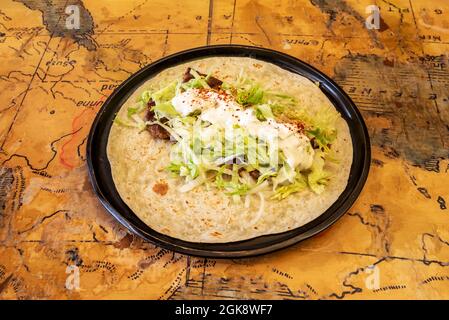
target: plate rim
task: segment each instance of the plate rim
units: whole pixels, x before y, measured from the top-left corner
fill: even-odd
[[[134,234],[163,248],[189,255],[214,258],[243,258],[265,254],[286,248],[320,233],[332,225],[347,212],[359,196],[367,180],[371,161],[371,147],[367,127],[360,112],[348,94],[329,77],[325,74],[307,63],[291,55],[271,49],[251,46],[232,45],[217,45],[196,47],[171,54],[155,61],[134,73],[120,84],[109,96],[99,110],[92,124],[88,137],[86,147],[86,156],[89,178],[95,194],[103,206],[117,221]],[[161,71],[150,71],[162,65],[162,70],[188,61],[214,56],[251,56],[248,53],[265,55],[284,59],[284,66],[272,61],[260,59],[311,79],[300,73],[299,69],[312,73],[318,78],[322,79],[326,86],[332,87],[347,104],[343,106],[344,110],[331,99],[327,92],[321,91],[326,94],[352,130],[351,125],[342,113],[349,110],[356,118],[352,120],[360,126],[362,141],[359,142],[364,150],[353,150],[353,155],[358,151],[363,152],[362,161],[358,166],[361,171],[353,187],[348,190],[349,183],[336,201],[325,211],[313,220],[302,226],[283,232],[270,235],[263,235],[240,241],[221,243],[203,243],[186,241],[159,233],[146,224],[147,232],[124,217],[120,210],[116,209],[100,185],[94,163],[95,146],[97,130],[108,106],[121,95],[126,99],[133,91],[139,87],[139,83],[130,91],[120,92],[133,81],[148,73],[140,83],[141,84],[156,74]],[[238,246],[258,239],[275,237],[299,231],[304,228],[304,231],[280,241],[272,240],[272,243],[254,248],[239,249],[235,250],[227,249],[211,249],[214,248]],[[124,202],[116,190],[116,195],[125,205],[130,212],[139,220],[137,216]],[[342,202],[332,212],[328,213],[337,202]],[[241,51],[241,54],[231,54],[225,51]],[[353,172],[354,160],[352,161],[349,180]],[[190,59],[181,59],[188,55],[196,56]],[[324,215],[329,215],[323,221],[317,222]],[[352,144],[354,144],[354,138],[351,131]],[[121,103],[114,110],[120,109]],[[112,174],[109,169],[110,178],[112,179]],[[343,195],[345,196],[343,200],[339,199]],[[171,65],[164,67],[167,62]],[[173,63],[176,58],[180,60]],[[226,53],[216,54],[221,51]],[[311,229],[306,227],[312,225]]]

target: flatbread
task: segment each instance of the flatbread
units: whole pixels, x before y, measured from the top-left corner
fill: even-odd
[[[339,162],[338,164],[326,163],[325,169],[331,173],[332,177],[324,192],[318,195],[309,190],[294,194],[281,201],[265,199],[265,209],[261,216],[257,218],[257,213],[261,199],[256,195],[252,196],[249,209],[242,203],[234,203],[230,197],[214,187],[200,186],[186,193],[182,193],[177,189],[185,183],[182,178],[172,176],[165,169],[169,162],[170,141],[153,139],[147,131],[140,132],[135,128],[124,127],[114,123],[109,136],[107,152],[115,185],[123,200],[141,220],[158,232],[186,241],[216,243],[237,241],[264,235],[284,232],[301,226],[317,218],[335,202],[346,187],[352,162],[353,148],[348,126],[344,118],[338,118],[336,125],[338,136],[332,147]],[[272,64],[250,58],[232,57],[211,57],[182,64],[165,70],[149,80],[140,88],[134,92],[120,110],[118,116],[125,117],[128,106],[134,104],[138,96],[150,87],[160,87],[160,83],[167,84],[181,76],[188,66],[205,73],[212,72],[214,76],[222,80],[235,79],[242,70],[264,86],[293,96],[299,101],[299,105],[310,112],[317,111],[324,106],[335,108],[317,85],[306,78]]]

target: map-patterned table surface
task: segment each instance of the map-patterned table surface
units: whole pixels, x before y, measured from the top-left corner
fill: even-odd
[[[222,298],[279,299],[354,299],[449,298],[449,60],[449,5],[448,1],[382,0],[197,0],[193,1],[141,0],[106,1],[84,0],[3,0],[0,9],[0,299],[47,299],[130,298],[168,299]],[[372,164],[366,186],[356,203],[336,224],[317,236],[280,252],[241,260],[219,260],[191,257],[162,249],[129,234],[104,210],[94,195],[88,179],[85,154],[86,138],[95,115],[112,90],[135,71],[164,56],[184,49],[211,44],[243,44],[272,48],[300,58],[326,73],[347,91],[361,111],[368,127],[372,145]],[[380,8],[380,29],[366,29],[367,7],[373,4]],[[80,29],[71,29],[66,26],[75,23],[72,13],[79,13]]]

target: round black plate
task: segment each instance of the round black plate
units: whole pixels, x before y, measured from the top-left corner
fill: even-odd
[[[91,182],[98,197],[105,208],[124,226],[129,230],[145,239],[165,248],[187,254],[198,256],[222,258],[233,258],[260,255],[284,248],[317,234],[331,225],[347,211],[357,198],[367,178],[370,162],[370,146],[368,133],[362,117],[354,104],[344,91],[325,75],[311,66],[291,56],[275,51],[256,47],[233,45],[220,45],[196,48],[171,55],[155,62],[142,69],[123,82],[111,95],[104,104],[95,119],[88,138],[87,149],[87,160]],[[346,188],[335,203],[325,212],[314,220],[301,227],[286,232],[253,238],[248,240],[216,244],[212,243],[197,243],[180,240],[157,232],[140,220],[119,196],[113,181],[106,151],[108,137],[115,114],[132,93],[147,80],[166,68],[188,61],[211,56],[226,56],[249,57],[275,64],[285,69],[299,74],[320,83],[320,88],[329,98],[347,122],[351,132],[354,154],[349,180]]]

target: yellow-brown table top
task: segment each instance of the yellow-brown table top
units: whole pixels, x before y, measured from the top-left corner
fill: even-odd
[[[151,298],[352,299],[449,298],[449,113],[449,3],[442,1],[374,1],[380,8],[380,30],[365,28],[366,8],[373,0],[341,0],[333,2],[320,0],[258,1],[234,0],[163,1],[159,0],[96,1],[92,0],[54,1],[52,7],[42,0],[2,1],[0,16],[0,299],[31,298]],[[162,249],[128,234],[102,207],[94,195],[88,179],[85,155],[86,137],[93,119],[106,98],[118,84],[140,68],[168,54],[196,46],[233,43],[271,48],[296,56],[328,74],[347,91],[362,112],[370,133],[373,159],[367,183],[357,202],[336,224],[317,236],[285,250],[265,256],[240,260],[218,260],[190,257]],[[67,4],[77,4],[81,18],[80,30],[71,33],[65,29]],[[65,287],[75,264],[79,269],[79,290]]]

